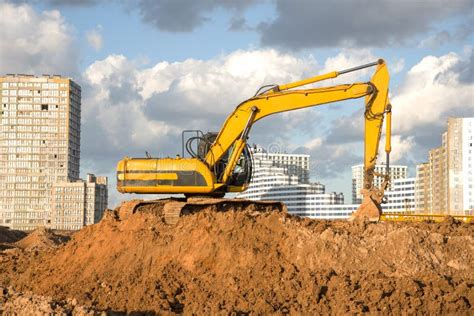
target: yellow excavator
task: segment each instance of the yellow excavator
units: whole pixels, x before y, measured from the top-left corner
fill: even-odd
[[[248,136],[253,125],[257,121],[272,114],[300,109],[340,101],[365,97],[364,187],[361,192],[363,196],[363,202],[351,218],[363,218],[372,221],[379,221],[381,213],[381,205],[384,201],[384,191],[389,183],[389,156],[391,149],[391,107],[388,97],[389,75],[385,61],[381,59],[375,62],[340,71],[336,71],[287,84],[262,86],[255,95],[239,104],[226,120],[219,133],[204,133],[196,130],[183,132],[182,141],[182,155],[172,158],[147,158],[124,158],[117,164],[117,190],[124,193],[159,194],[184,194],[188,200],[177,202],[167,208],[168,222],[175,222],[184,206],[197,197],[216,197],[216,203],[234,201],[239,204],[238,199],[220,199],[228,192],[242,192],[248,187],[252,174],[252,159],[247,143]],[[319,88],[295,89],[299,87],[334,78],[347,73],[364,69],[369,67],[376,67],[370,82],[353,83]],[[375,167],[383,123],[386,116],[386,142],[385,147],[387,163],[386,174],[375,174]],[[140,205],[158,202],[134,200],[122,206],[132,213]],[[380,188],[374,186],[374,176],[381,176],[385,180]],[[185,133],[193,133],[186,141]],[[185,158],[185,148],[190,157]]]

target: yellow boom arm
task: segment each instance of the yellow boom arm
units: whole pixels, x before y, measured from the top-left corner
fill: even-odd
[[[278,86],[267,92],[242,102],[226,120],[217,138],[206,156],[205,161],[212,168],[230,148],[234,149],[224,172],[223,183],[234,169],[235,164],[243,149],[249,131],[253,123],[271,114],[294,110],[345,100],[366,97],[365,122],[365,146],[364,151],[365,179],[366,189],[369,183],[373,183],[373,178],[384,115],[389,110],[388,97],[389,74],[386,65],[382,59],[377,62],[341,72],[333,72],[288,84]],[[366,83],[358,83],[322,88],[298,90],[288,90],[293,88],[336,77],[340,74],[374,65],[378,66],[370,82]],[[390,153],[390,117],[387,118],[386,152]]]

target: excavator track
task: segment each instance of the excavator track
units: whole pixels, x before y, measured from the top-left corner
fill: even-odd
[[[219,212],[236,211],[249,210],[257,212],[270,211],[287,212],[286,206],[282,202],[266,201],[255,201],[240,199],[210,198],[208,197],[193,197],[186,199],[172,198],[153,200],[132,200],[123,202],[118,210],[119,219],[125,219],[135,213],[140,212],[151,213],[162,218],[164,222],[169,225],[175,225],[179,222],[179,218],[191,214],[210,208],[214,211]]]

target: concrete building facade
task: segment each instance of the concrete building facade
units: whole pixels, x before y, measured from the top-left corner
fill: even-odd
[[[58,76],[46,76],[38,77],[23,75],[8,75],[0,78],[1,109],[0,142],[0,225],[4,225],[19,229],[30,229],[40,225],[47,224],[50,219],[50,192],[53,183],[60,181],[73,181],[79,178],[80,141],[80,106],[81,90],[79,86],[69,79]]]
[[[419,174],[417,171],[417,182],[418,188],[416,192],[417,209],[429,213],[459,215],[474,214],[474,155],[473,151],[474,135],[474,118],[470,117],[466,118],[448,118],[447,125],[447,131],[441,135],[441,146],[430,150],[428,163],[418,165],[416,170],[420,169]]]
[[[427,213],[430,208],[431,199],[430,180],[430,163],[423,163],[416,166],[415,189],[415,211],[419,213]]]
[[[352,166],[352,204],[361,204],[363,197],[360,192],[363,187],[363,183],[364,167],[363,164]],[[392,165],[389,167],[390,179],[393,181],[399,179],[403,179],[407,178],[408,174],[408,167],[401,165]],[[385,174],[386,170],[386,165],[376,165],[375,170],[376,173]],[[383,177],[379,177],[375,176],[374,179],[374,186],[380,187],[383,181]]]
[[[448,208],[454,214],[461,214],[474,211],[474,155],[473,151],[474,135],[474,117],[472,118],[448,118],[447,143],[447,163],[448,171],[447,178],[448,182],[447,186],[448,196],[447,200]]]
[[[7,75],[0,77],[0,93],[1,97],[0,110],[0,225],[22,230],[30,230],[40,226],[51,226],[53,205],[52,196],[53,185],[59,183],[75,182],[79,180],[81,112],[81,87],[72,80],[56,75],[33,76],[29,75]]]
[[[382,211],[386,214],[411,212],[415,210],[415,178],[406,178],[402,179],[393,180],[390,190],[385,191],[385,194],[388,200],[388,203],[382,205]],[[299,211],[295,214],[312,218],[331,219],[348,219],[352,213],[356,211],[360,205],[356,203],[351,204],[335,203],[320,203],[309,207],[303,212]]]
[[[448,182],[447,181],[447,133],[442,134],[442,146],[433,149],[429,151],[429,160],[430,172],[429,176],[430,186],[430,212],[438,214],[447,213],[448,207],[447,198],[448,194],[447,187]]]
[[[104,211],[107,207],[107,200],[108,196],[107,187],[107,177],[97,177],[92,174],[88,174],[86,180],[77,180],[74,182],[62,182],[54,183],[52,187],[52,215],[51,228],[63,230],[78,230],[84,226],[96,223],[102,218]]]
[[[316,217],[313,213],[322,205],[344,204],[344,197],[342,193],[325,193],[325,186],[319,183],[309,183],[309,155],[274,153],[269,153],[259,147],[252,148],[253,164],[253,171],[252,180],[247,190],[237,195],[240,198],[255,200],[265,200],[282,201],[287,207],[289,213],[302,216]],[[325,214],[318,216],[324,218]]]
[[[405,178],[393,180],[392,184],[390,189],[385,191],[385,195],[388,199],[388,203],[382,205],[382,209],[384,213],[395,213],[412,212],[416,210],[415,203],[415,184],[416,180],[413,176],[413,178]]]

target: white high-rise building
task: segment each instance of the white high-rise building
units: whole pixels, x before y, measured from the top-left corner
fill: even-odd
[[[361,204],[363,197],[361,193],[360,193],[363,186],[364,181],[363,177],[364,173],[364,164],[352,166],[352,204]],[[408,172],[408,167],[403,165],[389,165],[389,173],[391,181],[399,179],[403,179],[407,178]],[[386,165],[375,165],[375,172],[381,174],[386,174]],[[374,184],[376,187],[380,187],[383,181],[383,177],[375,176],[374,179]]]
[[[473,151],[474,137],[474,117],[469,118],[448,118],[447,145],[447,162],[448,172],[447,177],[448,183],[447,187],[448,193],[448,209],[453,214],[473,213],[474,209],[474,155]]]
[[[385,195],[388,199],[388,203],[382,205],[382,209],[384,213],[392,213],[411,212],[415,211],[415,178],[405,178],[393,180],[390,189],[385,191]]]
[[[251,183],[246,191],[237,195],[236,197],[254,200],[267,200],[280,201],[284,202],[288,209],[289,213],[296,215],[314,217],[327,218],[327,214],[314,215],[321,205],[332,205],[344,203],[344,198],[342,193],[325,193],[325,187],[321,183],[309,183],[309,155],[274,153],[269,153],[259,147],[252,148],[253,164],[253,174]]]

